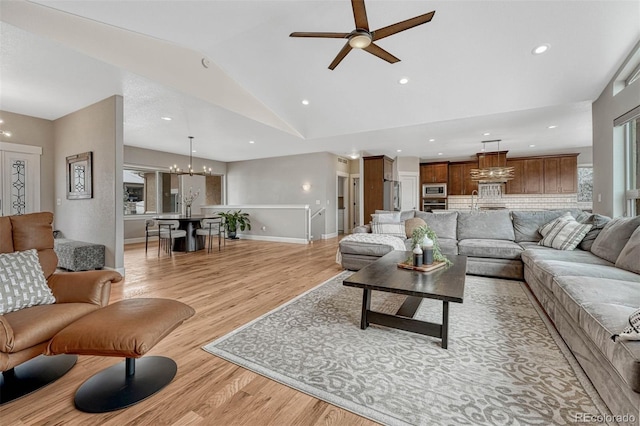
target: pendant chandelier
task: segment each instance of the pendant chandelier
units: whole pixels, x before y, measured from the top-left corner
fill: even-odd
[[[499,166],[486,167],[479,169],[472,169],[470,172],[471,180],[476,181],[480,184],[498,184],[505,183],[514,178],[514,167],[506,167],[506,157],[505,155],[505,166]],[[487,153],[486,148],[486,143],[497,143],[497,150],[495,153],[500,160],[500,148],[499,146],[500,140],[492,140],[490,141],[482,141],[484,154],[480,158],[486,157]]]
[[[213,169],[204,166],[202,171],[197,172],[193,170],[193,164],[192,151],[193,153],[192,145],[194,136],[188,136],[189,140],[190,147],[189,152],[189,163],[186,170],[178,168],[175,164],[169,168],[170,173],[178,175],[187,175],[192,176],[196,175],[205,176],[210,176]]]

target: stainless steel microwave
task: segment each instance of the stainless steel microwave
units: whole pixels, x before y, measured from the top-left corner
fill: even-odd
[[[435,184],[422,184],[422,198],[447,198],[447,183],[437,183]]]

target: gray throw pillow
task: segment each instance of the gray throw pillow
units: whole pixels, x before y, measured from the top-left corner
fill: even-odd
[[[33,306],[55,303],[55,298],[47,284],[38,256],[36,249],[10,253],[0,254],[0,314],[4,314]]]
[[[616,262],[616,267],[640,274],[640,226],[633,233],[619,255]]]
[[[593,225],[591,229],[584,238],[578,247],[583,250],[590,251],[594,241],[605,226],[611,219],[610,217],[597,214],[594,214],[579,222],[584,224],[588,224]]]
[[[576,221],[574,217],[568,212],[562,216],[542,226],[539,231],[543,238],[540,240],[539,245],[550,247],[560,250],[574,250],[586,235],[593,225],[587,224],[582,224]]]
[[[615,263],[619,255],[633,233],[640,224],[640,216],[634,217],[621,217],[613,219],[608,222],[596,238],[591,248],[591,252],[597,256],[610,262]]]

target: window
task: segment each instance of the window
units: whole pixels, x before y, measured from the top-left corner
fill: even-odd
[[[625,135],[627,164],[626,165],[626,202],[627,216],[635,216],[640,214],[640,117],[629,121],[625,125]]]
[[[624,137],[625,159],[625,216],[635,216],[640,214],[640,105],[619,117],[614,120],[614,126],[623,128]]]
[[[593,167],[582,166],[578,168],[578,187],[577,202],[593,202]]]
[[[123,170],[123,190],[124,212],[125,216],[144,214],[181,213],[182,208],[180,190],[183,177],[178,175],[156,170],[147,170],[140,168],[126,167]],[[202,193],[199,199],[199,205],[218,205],[223,203],[223,177],[218,174],[204,178],[200,177],[203,181],[202,187],[198,187]]]
[[[168,213],[178,213],[178,183],[177,176],[166,173],[153,170],[146,170],[125,168],[123,171],[123,189],[124,215]]]

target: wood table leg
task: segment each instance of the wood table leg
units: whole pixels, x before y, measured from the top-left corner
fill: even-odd
[[[443,307],[442,330],[442,340],[441,347],[445,349],[447,349],[448,339],[448,329],[449,307],[449,302],[445,301],[443,301]]]
[[[371,290],[364,287],[363,292],[363,301],[362,305],[361,324],[361,329],[366,329],[369,325],[367,317],[368,310],[370,310],[371,296]]]

